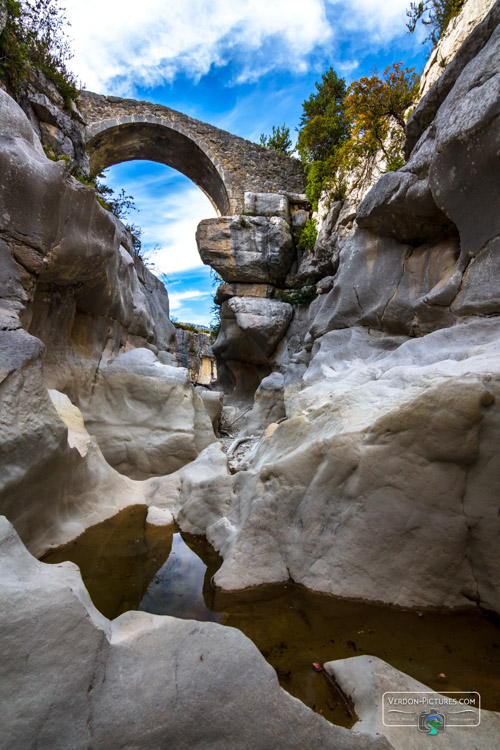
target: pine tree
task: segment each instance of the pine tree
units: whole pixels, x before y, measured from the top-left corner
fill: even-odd
[[[290,138],[290,130],[284,123],[283,126],[277,126],[279,127],[272,126],[272,134],[268,136],[261,134],[260,139],[260,145],[274,151],[288,155],[293,152],[292,142]]]

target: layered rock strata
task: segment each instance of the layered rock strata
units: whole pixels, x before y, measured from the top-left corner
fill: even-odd
[[[196,238],[201,259],[217,271],[224,283],[218,287],[215,300],[220,306],[221,327],[213,351],[218,361],[219,381],[227,392],[240,399],[254,392],[262,378],[269,374],[271,360],[289,325],[292,315],[292,307],[282,300],[282,289],[293,284],[298,262],[295,240],[310,215],[309,206],[304,196],[245,192],[244,214],[202,221],[198,227]]]

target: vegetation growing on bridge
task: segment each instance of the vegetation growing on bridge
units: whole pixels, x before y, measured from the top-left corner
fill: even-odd
[[[265,134],[261,134],[260,139],[260,145],[261,145],[271,150],[288,155],[292,153],[294,149],[292,141],[290,137],[290,129],[284,124],[281,126],[272,126],[272,134],[267,136]]]

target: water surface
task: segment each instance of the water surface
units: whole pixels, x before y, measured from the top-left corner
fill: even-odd
[[[104,522],[88,529],[74,541],[45,555],[42,561],[53,563],[70,560],[79,565],[83,579],[97,608],[111,619],[129,609],[205,621],[213,621],[238,628],[250,638],[277,672],[281,685],[292,694],[333,722],[347,726],[352,724],[344,705],[323,675],[312,670],[312,664],[364,654],[375,655],[439,692],[456,690],[479,691],[484,709],[500,710],[500,628],[497,623],[475,611],[459,614],[418,613],[372,604],[338,599],[291,583],[257,587],[248,591],[229,594],[214,589],[210,581],[222,561],[204,538],[182,533],[174,526],[156,527],[147,524],[145,506],[132,506]]]

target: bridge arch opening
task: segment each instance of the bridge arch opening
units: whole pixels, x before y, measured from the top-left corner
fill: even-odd
[[[230,214],[230,200],[226,184],[213,160],[188,136],[162,123],[146,122],[130,122],[120,123],[113,120],[99,123],[99,130],[88,139],[87,148],[90,158],[91,171],[96,174],[107,168],[123,162],[141,160],[157,162],[173,168],[187,177],[206,194],[219,216]]]
[[[115,192],[113,197],[117,197],[122,189],[127,196],[132,196],[135,209],[129,209],[122,217],[123,222],[135,231],[139,230],[141,246],[139,253],[150,269],[166,285],[169,295],[172,321],[209,327],[214,319],[213,297],[215,289],[212,269],[201,260],[195,237],[197,226],[202,219],[216,217],[216,210],[206,194],[188,178],[179,171],[158,162],[139,160],[130,160],[108,167],[103,176],[104,183]]]

